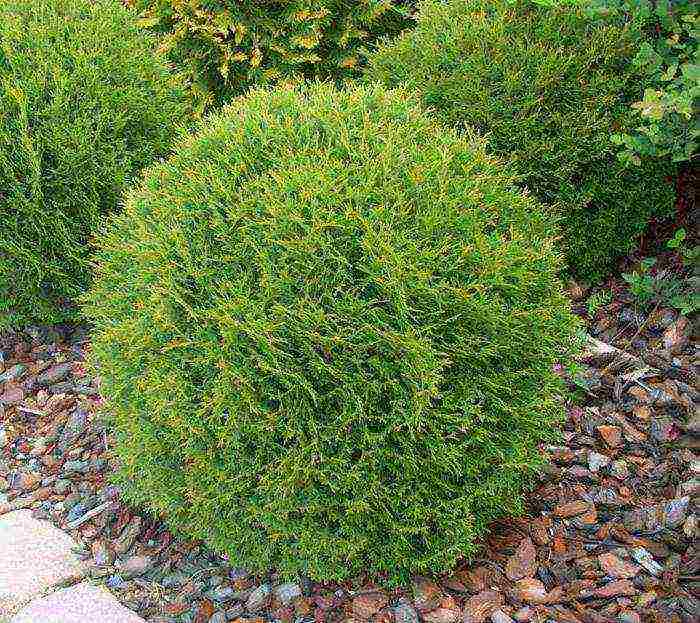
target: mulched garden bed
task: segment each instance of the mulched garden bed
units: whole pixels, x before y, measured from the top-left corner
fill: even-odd
[[[91,577],[107,585],[123,603],[151,622],[297,622],[458,623],[550,621],[595,623],[647,621],[673,623],[696,621],[700,608],[700,553],[697,509],[700,498],[700,362],[696,324],[666,306],[640,310],[622,280],[613,277],[605,286],[614,296],[591,317],[586,304],[587,293],[574,284],[570,290],[578,311],[587,321],[588,343],[572,385],[579,398],[570,405],[561,445],[544,448],[550,458],[526,515],[495,524],[479,559],[436,581],[420,578],[402,589],[383,591],[361,577],[352,583],[322,585],[304,580],[283,584],[273,575],[256,578],[197,543],[174,539],[159,520],[123,504],[107,477],[115,465],[109,428],[96,413],[100,400],[96,380],[87,375],[83,363],[90,337],[85,330],[62,327],[38,328],[0,337],[0,513],[26,507],[74,535],[84,546],[83,555],[92,562]],[[661,253],[658,270],[679,270],[674,254]]]

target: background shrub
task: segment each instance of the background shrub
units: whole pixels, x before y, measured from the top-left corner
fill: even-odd
[[[492,518],[521,509],[521,490],[539,460],[536,442],[550,437],[561,410],[556,398],[560,386],[551,366],[567,350],[573,322],[556,276],[560,259],[549,237],[551,226],[534,200],[517,192],[500,164],[484,154],[481,144],[434,124],[407,92],[371,87],[344,93],[320,84],[307,90],[254,91],[211,118],[197,133],[180,144],[171,160],[153,167],[102,237],[96,278],[87,307],[96,327],[92,353],[117,433],[121,483],[128,498],[166,516],[171,526],[204,541],[249,569],[341,579],[367,569],[396,577],[408,571],[440,571],[474,550],[474,541]]]
[[[421,93],[426,104],[434,108],[440,119],[457,127],[472,126],[488,137],[490,150],[514,163],[525,185],[543,201],[562,214],[567,256],[571,269],[580,276],[591,279],[602,277],[616,258],[626,253],[652,217],[668,215],[673,206],[672,165],[658,161],[627,169],[616,157],[617,148],[611,142],[612,133],[628,131],[637,121],[629,105],[643,93],[644,79],[631,62],[636,51],[630,30],[611,18],[591,19],[577,6],[545,7],[526,0],[425,0],[421,5],[417,28],[382,46],[370,60],[368,79],[391,85],[403,83]]]
[[[629,133],[612,135],[615,142],[623,147],[618,155],[622,160],[638,165],[642,158],[669,158],[676,162],[687,163],[692,160],[698,161],[698,140],[700,136],[700,14],[696,0],[591,0],[591,7],[594,11],[619,15],[630,21],[637,39],[637,52],[634,61],[638,68],[646,73],[649,83],[642,98],[631,105],[638,113],[637,126]]]
[[[142,10],[142,24],[163,34],[163,47],[190,78],[193,99],[201,110],[213,102],[221,102],[242,93],[252,85],[270,84],[281,80],[296,81],[304,77],[341,78],[355,74],[358,68],[360,48],[371,43],[381,36],[397,33],[410,24],[409,14],[416,0],[236,0],[211,0],[203,2],[183,2],[179,0],[126,0]]]
[[[48,322],[72,317],[75,312],[64,303],[84,290],[88,277],[89,237],[102,215],[115,208],[122,189],[144,165],[167,153],[176,126],[185,116],[183,88],[159,56],[154,55],[152,38],[139,32],[132,13],[115,0],[4,0],[0,7],[0,326],[38,320]]]

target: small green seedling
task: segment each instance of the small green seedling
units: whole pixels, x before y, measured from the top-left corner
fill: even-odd
[[[601,290],[596,292],[589,297],[586,304],[589,316],[593,317],[599,309],[611,302],[613,297],[612,292],[608,290]]]
[[[700,245],[697,245],[691,248],[681,248],[681,257],[683,261],[685,267],[692,269],[696,271],[700,268]]]
[[[686,233],[685,229],[681,228],[675,232],[673,237],[667,243],[667,247],[670,249],[676,249],[680,248],[684,241],[686,237]]]
[[[682,292],[676,294],[670,298],[669,303],[674,307],[679,310],[682,315],[689,315],[700,311],[700,293],[699,280],[698,274],[692,274],[682,282],[681,287]],[[678,250],[684,267],[691,270],[696,273],[700,267],[700,244],[693,247],[687,247],[683,244],[686,238],[686,231],[682,228],[677,230],[674,236],[667,244],[668,248]]]
[[[673,307],[679,310],[682,315],[687,316],[700,311],[700,293],[696,292],[691,293],[680,294],[671,298],[669,302]]]
[[[686,233],[685,229],[681,228],[675,232],[674,237],[667,242],[667,247],[674,250],[677,249],[682,260],[683,264],[686,268],[690,268],[697,269],[700,265],[700,244],[693,247],[688,247],[683,244],[686,238]]]
[[[646,305],[652,301],[657,291],[656,282],[654,276],[649,273],[650,269],[656,264],[656,258],[645,258],[640,263],[640,268],[632,273],[623,273],[621,277],[630,285],[630,289],[633,294],[641,304]]]
[[[645,306],[651,303],[664,303],[678,309],[682,315],[690,315],[700,310],[700,294],[698,285],[700,278],[697,273],[700,268],[700,246],[688,247],[684,245],[687,235],[686,231],[682,228],[676,231],[674,235],[666,244],[667,248],[678,251],[684,267],[692,271],[689,277],[680,278],[673,276],[654,275],[650,274],[650,270],[656,263],[655,258],[647,258],[641,261],[639,269],[630,274],[625,273],[621,276],[630,286],[630,290],[640,304]]]

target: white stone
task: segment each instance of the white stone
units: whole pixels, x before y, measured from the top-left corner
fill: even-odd
[[[84,582],[77,585],[62,589],[46,597],[34,600],[11,619],[10,623],[144,623],[143,619],[120,604],[108,590]]]
[[[72,579],[81,579],[86,574],[87,566],[77,558],[72,549],[76,547],[76,542],[67,534],[52,526],[49,522],[33,519],[29,510],[17,510],[0,516],[0,623],[4,623],[21,607],[35,597],[41,595],[61,582]]]
[[[610,458],[605,455],[599,453],[594,451],[591,451],[588,456],[588,464],[590,472],[597,473],[601,469],[607,466],[610,462]]]

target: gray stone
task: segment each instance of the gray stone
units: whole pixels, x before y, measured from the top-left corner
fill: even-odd
[[[643,530],[652,531],[657,531],[663,528],[677,528],[683,525],[687,516],[690,499],[689,495],[664,503],[640,508],[624,513],[622,518],[624,526],[631,531],[639,531]]]
[[[107,466],[107,461],[101,458],[97,458],[90,461],[89,469],[92,471],[99,472],[104,470]]]
[[[395,618],[397,623],[418,623],[419,621],[418,614],[411,604],[406,602],[407,603],[399,603],[394,609]]]
[[[170,588],[180,586],[186,583],[188,579],[188,576],[179,572],[178,572],[164,576],[161,581],[161,585],[165,588]]]
[[[662,574],[664,568],[656,562],[653,557],[645,548],[638,547],[632,549],[631,552],[632,558],[653,575],[657,576]]]
[[[58,479],[55,483],[54,488],[55,492],[60,495],[63,495],[69,492],[71,488],[71,481],[66,479]]]
[[[686,518],[688,511],[690,499],[689,495],[669,501],[664,507],[665,526],[668,528],[676,528],[682,525]]]
[[[230,570],[229,577],[234,580],[239,580],[246,579],[250,574],[246,569],[239,567],[235,567]]]
[[[72,507],[68,513],[66,518],[67,522],[73,522],[84,514],[88,509],[84,503],[78,503]]]
[[[152,558],[148,556],[140,556],[132,556],[122,563],[120,570],[122,574],[125,578],[131,578],[143,575],[153,567],[154,562]]]
[[[85,473],[89,471],[90,465],[88,461],[71,460],[73,461],[66,461],[63,467],[63,471],[67,473]]]
[[[298,583],[290,582],[276,586],[273,590],[275,597],[283,604],[287,604],[297,597],[301,596],[302,592],[301,587]]]
[[[597,452],[591,451],[588,455],[588,467],[591,472],[596,473],[601,469],[607,466],[610,462],[610,458],[602,454]]]
[[[62,431],[56,446],[58,450],[62,453],[84,432],[87,422],[87,412],[80,408],[76,408],[70,416]]]
[[[42,478],[41,482],[41,486],[43,487],[47,487],[53,484],[58,480],[58,476],[55,474]]]
[[[51,367],[36,378],[36,383],[39,385],[50,385],[66,379],[72,373],[72,363],[65,363],[57,364]]]
[[[106,585],[110,588],[119,588],[125,583],[123,579],[120,575],[112,574],[106,581]]]
[[[618,495],[612,488],[601,488],[595,492],[594,499],[596,503],[611,507],[619,507],[625,505],[625,501],[621,498]]]
[[[492,623],[513,623],[513,619],[502,611],[501,609],[495,609],[491,614],[491,619]]]
[[[54,394],[66,393],[74,391],[74,386],[72,382],[68,381],[64,381],[62,382],[56,383],[49,386],[49,390]]]
[[[74,392],[87,396],[99,395],[99,390],[95,387],[89,385],[79,384],[74,384]]]
[[[26,369],[26,367],[22,364],[16,364],[7,370],[2,374],[0,374],[0,382],[12,381],[20,378]]]
[[[214,601],[223,602],[232,599],[236,591],[232,588],[228,586],[217,586],[208,592],[207,596]]]
[[[258,587],[250,593],[246,602],[246,609],[253,614],[263,608],[267,603],[269,599],[271,591],[271,588],[269,584],[265,583]]]
[[[242,604],[238,603],[233,606],[227,609],[225,614],[228,621],[232,621],[239,618],[243,613],[244,609]]]
[[[610,474],[615,478],[621,481],[626,480],[629,476],[629,470],[626,461],[622,459],[618,459],[612,463],[610,470]]]

